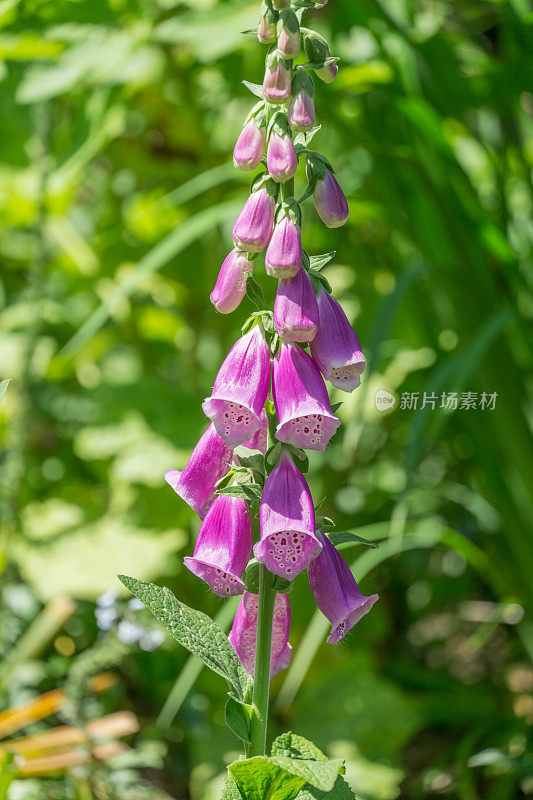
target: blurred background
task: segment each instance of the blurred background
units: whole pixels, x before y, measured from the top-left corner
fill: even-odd
[[[224,685],[163,635],[144,610],[119,591],[118,572],[167,584],[185,602],[231,624],[233,607],[218,600],[181,564],[199,528],[196,516],[162,481],[166,468],[182,468],[204,425],[200,402],[208,395],[219,364],[252,308],[248,299],[229,317],[217,315],[207,299],[231,242],[231,226],[247,194],[249,177],[233,169],[230,152],[254,99],[241,80],[261,83],[265,48],[241,32],[257,23],[259,3],[240,0],[4,0],[0,4],[0,252],[0,379],[12,379],[0,404],[2,523],[0,550],[0,798],[219,800],[224,764],[241,750],[224,727]],[[533,795],[533,765],[527,735],[533,719],[533,599],[532,294],[533,15],[528,1],[335,0],[304,19],[327,37],[342,66],[335,84],[316,86],[317,116],[323,127],[312,144],[331,159],[351,204],[348,225],[336,231],[324,229],[309,200],[304,207],[304,245],[311,253],[338,252],[326,274],[358,333],[369,362],[361,388],[349,396],[333,390],[343,426],[325,455],[311,454],[310,488],[340,530],[353,530],[380,547],[352,546],[344,551],[366,593],[379,592],[381,600],[340,647],[324,645],[326,627],[303,576],[291,595],[293,664],[273,681],[273,732],[291,728],[347,762],[347,777],[359,800],[438,798],[505,800]],[[257,260],[256,276],[271,301],[275,288]],[[442,393],[457,393],[458,408],[442,408]]]

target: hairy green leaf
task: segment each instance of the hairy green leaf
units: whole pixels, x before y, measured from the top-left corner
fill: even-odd
[[[372,548],[377,548],[380,546],[375,542],[370,541],[354,533],[347,531],[340,532],[335,531],[328,534],[328,537],[334,546],[337,547],[344,544],[363,544]]]
[[[315,744],[303,737],[290,731],[289,731],[277,737],[272,744],[271,751],[271,756],[282,756],[307,760],[326,761],[327,757]]]
[[[223,495],[241,498],[252,502],[260,500],[262,495],[262,488],[257,484],[250,483],[236,486],[230,486],[216,490],[216,495]]]
[[[230,696],[226,704],[225,713],[225,721],[230,730],[241,740],[248,743],[250,739],[250,723],[252,708],[250,705],[241,703]]]
[[[348,784],[343,777],[339,775],[336,780],[332,790],[325,792],[318,789],[308,784],[304,786],[297,796],[296,800],[356,800],[355,795]]]
[[[251,275],[248,275],[246,286],[246,293],[252,303],[260,310],[264,309],[267,304],[262,290],[260,286]]]
[[[177,641],[230,683],[237,697],[244,698],[248,677],[223,630],[204,613],[193,609],[180,602],[169,589],[147,582],[119,574],[119,579],[135,596],[139,598]]]
[[[248,88],[251,93],[260,98],[263,99],[263,92],[262,85],[253,83],[245,80],[243,80],[243,84]]]
[[[344,771],[344,759],[319,760],[305,759],[276,755],[270,757],[270,761],[288,772],[302,778],[312,786],[323,791],[331,791],[339,774]]]
[[[243,800],[293,800],[306,783],[304,778],[286,770],[268,758],[262,756],[235,762],[229,766],[229,771],[237,786]]]

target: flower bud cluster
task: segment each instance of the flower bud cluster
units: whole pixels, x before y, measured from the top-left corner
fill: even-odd
[[[192,557],[184,558],[185,566],[220,596],[242,595],[230,639],[247,672],[254,673],[258,599],[246,577],[251,554],[276,579],[289,583],[306,568],[315,602],[333,625],[328,642],[338,642],[379,598],[362,596],[350,570],[320,526],[304,474],[307,450],[324,451],[340,424],[331,406],[325,381],[348,393],[357,387],[366,362],[354,329],[316,264],[324,257],[310,257],[302,248],[302,202],[312,194],[316,212],[327,227],[336,228],[348,220],[349,206],[327,158],[306,146],[317,130],[312,73],[327,84],[335,79],[338,67],[323,36],[300,25],[301,11],[296,12],[288,0],[263,0],[257,31],[259,41],[271,45],[266,57],[261,101],[250,111],[234,148],[234,167],[247,171],[266,166],[252,181],[251,192],[233,226],[233,248],[223,262],[210,299],[220,313],[234,312],[248,292],[257,256],[264,251],[265,273],[279,282],[273,311],[259,311],[250,318],[219,369],[211,393],[201,406],[210,423],[182,472],[170,469],[164,476],[175,492],[197,512],[202,521]],[[290,609],[287,594],[276,594],[271,665],[272,674],[287,666],[292,652],[289,643]],[[294,180],[301,156],[304,160],[307,187],[299,201],[294,198]],[[249,503],[259,501],[259,535],[255,543]],[[308,63],[295,66],[302,45]]]

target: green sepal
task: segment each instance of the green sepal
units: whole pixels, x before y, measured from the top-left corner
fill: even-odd
[[[309,461],[308,457],[306,453],[303,449],[297,448],[292,445],[289,445],[288,448],[299,470],[303,473],[307,473],[309,470]]]
[[[260,286],[249,273],[246,283],[246,293],[252,303],[260,310],[265,309],[266,301]],[[244,334],[244,325],[242,331]],[[248,321],[244,324],[246,325]]]
[[[316,519],[316,527],[320,529],[332,528],[336,527],[335,522],[331,518],[323,516],[317,516]]]
[[[334,415],[343,404],[343,401],[341,401],[331,405],[331,410]]]
[[[253,83],[243,79],[242,83],[246,86],[252,94],[259,98],[264,99],[263,93],[263,89],[262,85]]]
[[[249,469],[253,472],[258,474],[264,477],[265,471],[264,458],[263,454],[260,450],[256,450],[240,445],[233,449],[233,455],[237,458],[240,465]]]
[[[310,266],[314,271],[319,272],[332,261],[335,257],[337,251],[331,251],[324,254],[310,256]]]
[[[253,594],[259,594],[259,573],[261,565],[254,557],[249,562],[244,573],[243,580],[248,590]],[[265,570],[265,589],[273,589],[276,576],[267,570]]]
[[[319,124],[308,131],[302,131],[297,134],[294,139],[295,147],[298,153],[299,146],[307,147],[314,137],[321,129],[321,125]]]

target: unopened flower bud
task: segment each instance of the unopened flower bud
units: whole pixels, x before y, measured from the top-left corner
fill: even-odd
[[[210,296],[211,301],[218,311],[225,314],[230,313],[238,307],[246,292],[247,276],[253,272],[253,261],[248,259],[246,253],[234,249],[228,255],[221,266],[215,286]]]
[[[325,225],[330,228],[334,228],[342,226],[348,218],[349,214],[348,205],[344,194],[332,172],[327,168],[324,177],[317,180],[314,190],[313,195],[316,210]]]
[[[366,597],[362,595],[350,569],[340,554],[325,534],[319,530],[316,535],[322,545],[322,551],[310,564],[308,568],[309,583],[317,606],[331,623],[332,627],[327,643],[334,644],[341,640],[349,631],[372,607],[379,598],[377,594]]]
[[[238,169],[245,171],[249,171],[254,169],[260,164],[265,152],[266,136],[266,127],[264,117],[261,115],[255,116],[246,123],[239,136],[234,149],[233,158],[234,166]]]
[[[298,160],[292,137],[285,114],[281,112],[276,116],[274,123],[271,127],[267,150],[267,168],[271,177],[278,182],[285,182],[294,176],[297,170],[298,164]]]
[[[268,0],[264,0],[261,7],[261,15],[258,27],[257,34],[258,40],[262,43],[270,43],[275,41],[276,37],[276,26],[278,18],[278,15]]]
[[[245,590],[242,576],[250,558],[252,543],[252,523],[249,510],[245,500],[241,498],[219,495],[214,501],[202,523],[195,545],[193,557],[184,557],[184,564],[191,572],[207,583],[216,595],[224,597],[243,594]]]
[[[285,58],[289,59],[298,58],[300,51],[300,27],[298,19],[292,8],[281,12],[277,25],[277,31],[278,39],[277,46],[278,50]]]
[[[233,238],[236,248],[249,252],[259,252],[265,248],[270,240],[274,224],[275,200],[276,184],[272,181],[260,184],[258,189],[252,192],[242,209],[235,223],[233,230]]]
[[[291,77],[291,71],[287,62],[279,52],[273,51],[267,58],[266,62],[265,73],[263,84],[263,94],[266,100],[273,104],[282,104],[288,101],[290,95]]]
[[[304,48],[311,65],[316,64],[316,67],[312,66],[317,76],[326,83],[332,82],[335,78],[338,72],[338,68],[335,62],[323,63],[332,57],[326,40],[316,32],[305,29],[304,36]]]
[[[298,223],[289,212],[276,224],[265,255],[265,266],[267,274],[276,278],[291,278],[301,269],[302,259],[301,231]]]
[[[291,94],[288,111],[288,121],[292,130],[297,132],[310,130],[314,126],[316,117],[313,96],[314,98],[314,85],[312,80],[306,70],[301,68],[297,69],[292,81]]]
[[[274,8],[278,10],[282,10],[286,9],[290,7],[290,0],[272,0],[272,1]]]
[[[310,342],[314,337],[317,330],[319,317],[314,288],[306,270],[302,268],[296,272],[294,277],[280,281],[278,287],[274,308],[274,323],[277,333],[284,339],[299,342]]]
[[[312,356],[325,379],[329,381],[336,387],[347,392],[351,392],[360,385],[360,376],[365,367],[366,363],[359,341],[339,303],[321,286],[318,295],[319,324],[317,332],[310,346]]]

